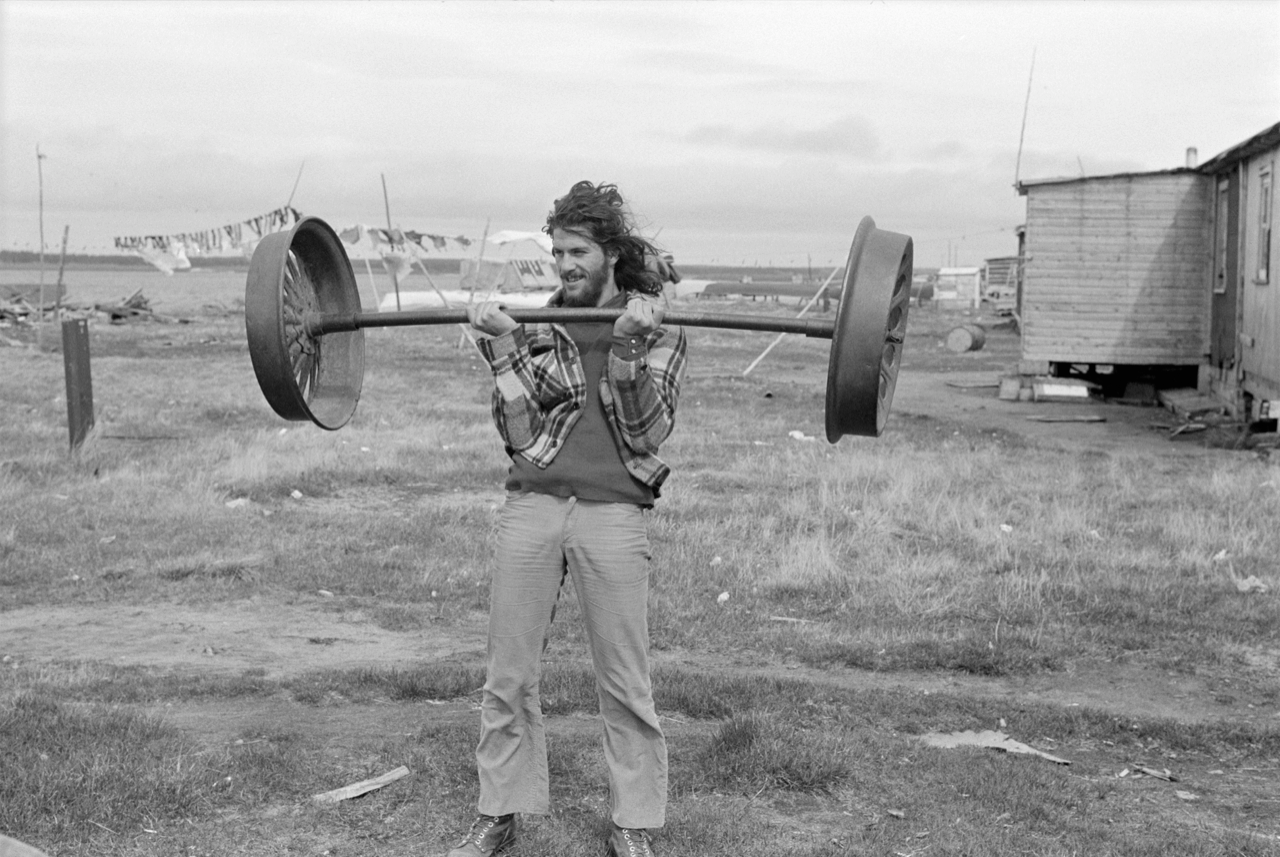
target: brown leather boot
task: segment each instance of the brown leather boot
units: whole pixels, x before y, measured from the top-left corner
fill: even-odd
[[[445,857],[491,857],[504,851],[514,843],[516,838],[516,824],[514,815],[507,815],[499,817],[479,815],[472,824],[469,833]]]

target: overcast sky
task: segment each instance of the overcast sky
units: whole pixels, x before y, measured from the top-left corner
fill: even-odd
[[[861,216],[915,238],[917,265],[979,264],[984,257],[1012,254],[1025,202],[1013,189],[1029,72],[1034,67],[1020,168],[1022,178],[1167,169],[1184,165],[1187,147],[1197,146],[1201,162],[1280,120],[1280,0],[1004,2],[431,2],[100,2],[0,1],[0,249],[39,247],[37,144],[43,154],[45,244],[55,252],[67,224],[73,252],[107,249],[115,236],[195,231],[247,219],[287,203],[301,168],[293,206],[337,225],[386,223],[380,175],[385,175],[395,226],[478,238],[485,229],[540,229],[552,200],[580,178],[618,183],[647,232],[681,261],[819,266],[842,261]]]

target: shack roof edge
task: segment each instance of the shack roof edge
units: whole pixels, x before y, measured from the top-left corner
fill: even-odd
[[[1162,175],[1193,174],[1201,172],[1199,168],[1178,167],[1178,168],[1150,171],[1141,171],[1096,175],[1057,177],[1053,177],[1038,179],[1022,180],[1014,185],[1020,195],[1025,195],[1027,188],[1047,185],[1076,183],[1099,180],[1116,179]]]
[[[1241,143],[1226,150],[1203,163],[1198,169],[1207,174],[1214,174],[1242,160],[1267,149],[1280,145],[1280,121]]]

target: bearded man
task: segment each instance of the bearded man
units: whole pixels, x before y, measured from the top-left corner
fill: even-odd
[[[563,578],[571,574],[590,641],[610,784],[611,814],[605,853],[619,857],[652,857],[650,831],[664,825],[667,785],[667,749],[653,701],[648,656],[647,606],[650,552],[645,518],[670,470],[656,453],[672,430],[686,355],[686,339],[681,328],[663,328],[663,280],[680,278],[655,247],[639,235],[617,186],[583,181],[557,200],[546,222],[561,283],[547,305],[570,307],[616,307],[623,310],[615,322],[520,325],[491,300],[468,308],[470,322],[484,337],[477,342],[494,375],[493,417],[510,460],[492,575],[487,659],[477,759],[479,782],[478,815],[466,837],[447,857],[490,857],[515,843],[517,813],[549,813],[549,783],[545,735],[539,696],[541,661]]]

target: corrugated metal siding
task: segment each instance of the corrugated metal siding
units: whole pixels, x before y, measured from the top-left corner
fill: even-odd
[[[1156,174],[1106,178],[1027,187],[1026,254],[1022,315],[1022,358],[1027,361],[1128,364],[1196,364],[1204,361],[1209,341],[1209,267],[1211,259],[1210,179],[1197,174]]]

